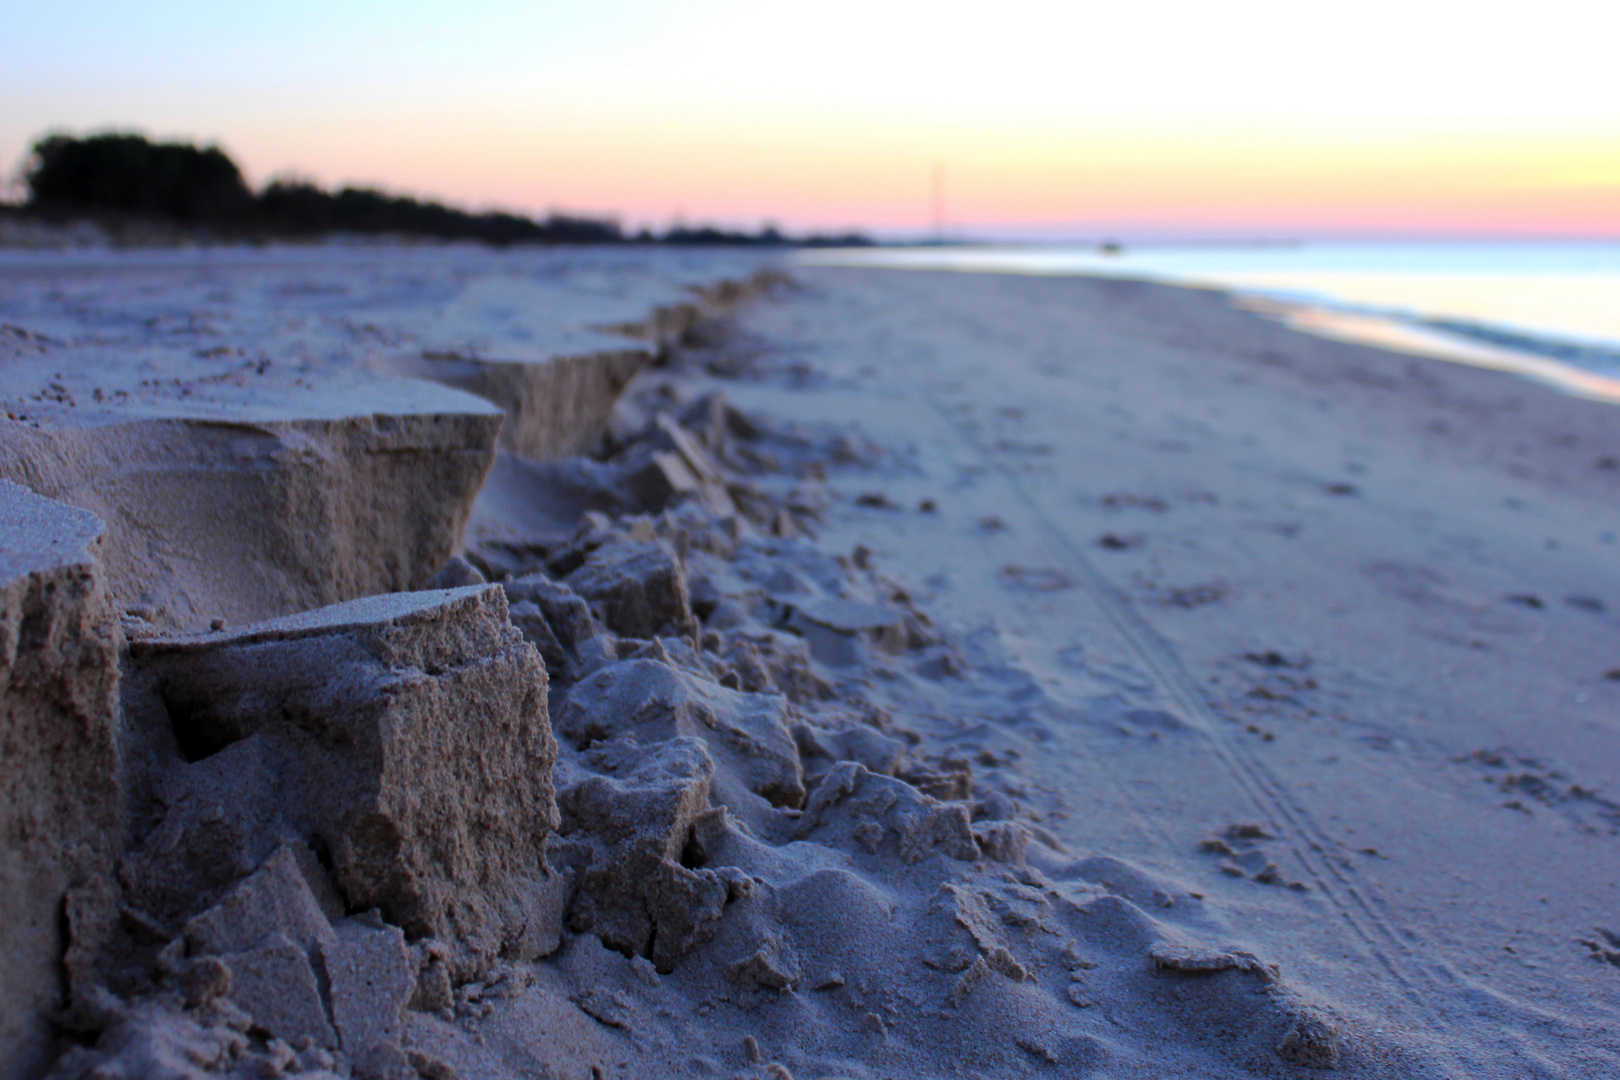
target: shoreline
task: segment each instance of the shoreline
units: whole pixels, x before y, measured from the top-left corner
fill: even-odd
[[[881,251],[810,253],[796,256],[795,263],[808,266],[883,267],[924,271],[1099,277],[1213,290],[1229,295],[1233,303],[1279,318],[1300,330],[1388,350],[1518,373],[1567,392],[1602,400],[1620,400],[1620,376],[1608,374],[1620,357],[1620,338],[1583,337],[1567,331],[1527,329],[1499,315],[1425,312],[1405,304],[1341,297],[1310,282],[1311,274],[1259,273],[1249,271],[1134,269],[1115,264],[1121,256],[1070,254],[1068,263],[1060,253],[990,246],[953,259],[950,252],[916,248]],[[1425,286],[1446,281],[1444,274],[1430,278],[1408,276]],[[1564,282],[1566,288],[1589,283],[1586,277],[1573,277]],[[1525,278],[1526,285],[1544,286],[1550,278]],[[1479,280],[1495,281],[1500,273]],[[1174,252],[1186,246],[1167,245]]]
[[[1417,320],[1279,302],[1262,295],[1235,293],[1226,290],[1235,305],[1278,319],[1293,329],[1344,342],[1384,349],[1388,351],[1514,374],[1561,392],[1591,400],[1620,404],[1620,377],[1612,377],[1533,351],[1500,346],[1475,336]]]

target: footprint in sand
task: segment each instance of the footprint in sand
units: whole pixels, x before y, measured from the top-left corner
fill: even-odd
[[[1293,891],[1306,891],[1310,888],[1306,883],[1289,879],[1269,853],[1265,842],[1276,839],[1263,826],[1252,823],[1233,823],[1220,832],[1207,837],[1198,844],[1199,850],[1221,858],[1218,869],[1229,876],[1241,878],[1263,885],[1279,885]]]
[[[1218,602],[1226,598],[1230,593],[1230,587],[1222,582],[1211,582],[1181,587],[1171,587],[1162,598],[1161,602],[1164,606],[1190,609]]]
[[[1161,513],[1169,509],[1169,504],[1165,499],[1156,495],[1141,495],[1125,492],[1115,492],[1103,495],[1097,500],[1099,505],[1109,510],[1139,509],[1157,513]]]
[[[1500,806],[1532,816],[1538,807],[1557,811],[1584,832],[1620,836],[1620,803],[1600,795],[1595,790],[1574,780],[1566,773],[1537,758],[1522,756],[1505,749],[1481,749],[1454,759],[1456,763],[1472,766],[1481,771],[1483,781],[1492,784],[1503,797]]]
[[[1595,928],[1595,936],[1591,938],[1581,938],[1577,940],[1587,948],[1592,959],[1607,963],[1620,968],[1620,934],[1601,926]]]
[[[1037,592],[1052,592],[1073,588],[1075,583],[1071,577],[1059,570],[1047,568],[1031,568],[1013,565],[1007,565],[1002,568],[998,575],[1005,585],[1022,590]]]

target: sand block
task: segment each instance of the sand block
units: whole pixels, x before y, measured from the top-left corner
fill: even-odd
[[[697,304],[686,302],[656,305],[642,324],[642,332],[648,339],[657,343],[662,350],[680,343],[689,337],[703,317],[703,312]]]
[[[729,635],[723,657],[735,667],[741,689],[783,693],[792,703],[803,704],[831,697],[834,689],[816,671],[808,643],[802,637],[769,628],[762,629]]]
[[[217,990],[270,1034],[293,1044],[305,1036],[318,1046],[344,1049],[362,1077],[410,1077],[401,1043],[404,1010],[416,987],[416,965],[398,927],[384,925],[377,917],[341,919],[334,926],[315,897],[294,848],[284,846],[249,877],[227,891],[217,904],[187,922],[183,935],[191,958],[185,974],[222,972]]]
[[[131,721],[155,745],[168,735],[187,760],[153,760],[150,802],[164,809],[127,873],[131,891],[150,911],[170,911],[237,874],[239,859],[276,848],[290,836],[323,853],[349,910],[375,908],[409,932],[464,943],[481,955],[533,949],[531,927],[546,923],[545,913],[533,910],[547,874],[541,847],[556,818],[551,773],[556,750],[547,715],[547,678],[540,657],[509,622],[505,595],[497,585],[376,596],[230,631],[136,642],[132,647]]]
[[[701,738],[722,769],[722,787],[728,777],[738,778],[748,791],[778,806],[799,807],[805,799],[804,777],[798,749],[790,730],[788,703],[781,695],[739,692],[653,659],[630,659],[603,668],[575,685],[558,719],[558,731],[578,746],[628,736],[643,744],[683,736]],[[742,792],[723,792],[729,798]]]
[[[749,441],[757,439],[762,435],[759,427],[745,415],[729,404],[722,392],[715,391],[700,398],[683,412],[682,419],[684,426],[698,438],[709,451],[718,453],[734,439]]]
[[[813,728],[807,724],[797,724],[792,730],[802,758],[808,764],[818,760],[828,762],[823,768],[830,768],[832,763],[843,761],[857,762],[876,775],[895,777],[907,761],[906,743],[863,725],[832,731]]]
[[[905,650],[908,640],[904,619],[900,614],[880,605],[852,599],[814,599],[794,607],[787,624],[790,629],[806,639],[814,657],[829,666],[842,667],[857,663],[862,659],[862,645],[882,653],[897,654]]]
[[[0,477],[17,480],[53,498],[94,511],[105,523],[109,589],[118,605],[158,631],[198,630],[219,619],[238,624],[376,593],[423,587],[459,545],[477,493],[489,469],[502,419],[498,409],[475,397],[418,380],[355,375],[307,380],[307,385],[254,387],[153,400],[121,399],[117,408],[41,404],[23,421],[0,420]]]
[[[565,578],[568,587],[598,609],[607,628],[622,636],[645,639],[661,636],[689,636],[697,630],[684,571],[674,553],[664,544],[655,540],[640,541],[620,540],[599,546],[589,555],[585,564]]]
[[[818,784],[807,803],[797,831],[804,838],[824,827],[842,832],[871,854],[893,853],[910,866],[936,853],[955,859],[971,861],[981,856],[972,831],[966,804],[941,802],[897,778],[875,775],[858,762],[841,762]]]
[[[187,922],[183,932],[190,955],[238,953],[257,945],[268,933],[277,932],[307,951],[336,940],[331,925],[312,892],[290,848],[282,848],[247,879],[231,889],[217,904]]]
[[[654,511],[683,496],[698,493],[703,490],[702,480],[683,460],[678,454],[670,451],[654,451],[645,464],[629,475],[625,481],[626,491],[638,505]]]
[[[355,1064],[357,1075],[368,1078],[410,1080],[415,1076],[400,1046],[405,1024],[405,1011],[416,985],[415,965],[397,926],[372,925],[356,918],[339,924],[335,938],[320,948],[329,988],[333,1019],[344,1050]]]
[[[616,401],[628,382],[655,358],[652,346],[618,335],[586,330],[558,331],[521,350],[528,355],[487,357],[452,351],[425,351],[420,357],[391,361],[388,366],[395,372],[424,378],[477,395],[500,408],[507,418],[499,436],[502,449],[528,459],[550,461],[595,450],[608,427]]]
[[[257,947],[222,957],[230,974],[228,998],[260,1027],[293,1045],[305,1037],[321,1047],[336,1048],[337,1040],[332,1030],[309,957],[299,945],[280,933],[270,933]]]
[[[103,527],[93,514],[42,498],[12,483],[0,483],[0,763],[0,940],[0,1078],[31,1076],[41,1070],[54,1042],[43,1012],[64,1003],[62,921],[65,894],[72,886],[109,875],[119,836],[119,774],[115,735],[119,636],[101,559]]]
[[[552,677],[572,681],[585,671],[591,670],[615,656],[613,637],[597,622],[585,600],[566,585],[539,573],[502,583],[510,604],[512,622],[540,652]]]
[[[694,434],[656,403],[628,401],[622,404],[615,414],[611,434],[615,443],[634,448],[623,461],[628,468],[619,484],[623,501],[643,512],[656,512],[686,496],[698,496],[706,507],[720,517],[738,512],[729,492],[727,473],[703,435]]]
[[[683,427],[672,417],[667,414],[660,414],[655,418],[652,444],[660,449],[676,452],[687,466],[703,483],[723,487],[726,481],[724,470],[699,439]]]
[[[642,480],[642,496],[649,509],[655,509],[679,495],[696,493],[711,512],[723,516],[735,514],[737,509],[729,494],[725,470],[702,441],[667,414],[660,414],[655,418],[649,443],[654,449],[651,467],[657,466],[668,475],[677,476],[682,470],[694,482],[673,491],[655,502],[647,498],[651,491],[646,482],[646,468],[636,474],[631,481]]]
[[[702,740],[684,736],[664,742],[640,758],[624,777],[590,776],[559,794],[566,829],[586,837],[591,853],[569,912],[569,925],[576,933],[593,932],[611,947],[629,955],[649,956],[661,970],[670,970],[679,958],[714,932],[729,894],[729,878],[711,869],[688,869],[679,862],[697,819],[707,810],[715,768]]]

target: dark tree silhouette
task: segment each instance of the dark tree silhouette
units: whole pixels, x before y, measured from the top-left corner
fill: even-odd
[[[165,218],[187,224],[241,224],[252,214],[255,200],[233,161],[218,148],[176,143],[152,143],[137,134],[104,134],[81,139],[56,134],[36,142],[25,176],[32,206],[41,210],[63,212],[109,212]]]
[[[556,215],[540,221],[503,212],[472,214],[436,203],[389,195],[375,190],[346,187],[333,194],[302,181],[273,181],[259,198],[259,217],[264,227],[276,235],[309,237],[334,232],[425,236],[448,240],[469,239],[498,245],[516,243],[612,243],[624,239],[616,222]]]

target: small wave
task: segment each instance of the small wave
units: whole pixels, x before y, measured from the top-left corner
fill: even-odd
[[[1241,306],[1279,319],[1302,331],[1411,354],[1519,374],[1573,395],[1620,403],[1620,328],[1614,303],[1620,295],[1620,245],[1612,243],[1369,243],[1349,244],[1130,247],[1122,254],[1102,255],[1095,248],[1059,245],[886,248],[820,252],[797,256],[801,265],[833,265],[1019,274],[1100,276],[1224,290]]]
[[[1558,342],[1474,323],[1464,324],[1471,329],[1514,338],[1515,345],[1504,344],[1435,323],[1454,320],[1432,320],[1341,306],[1303,305],[1253,293],[1232,295],[1238,306],[1278,320],[1296,330],[1331,339],[1477,367],[1513,373],[1574,396],[1620,404],[1620,368],[1594,369],[1517,345],[1521,337],[1537,344],[1569,348],[1568,342]]]
[[[1423,325],[1499,347],[1550,358],[1603,375],[1620,376],[1620,348],[1558,339],[1478,322],[1441,318],[1415,320]]]

